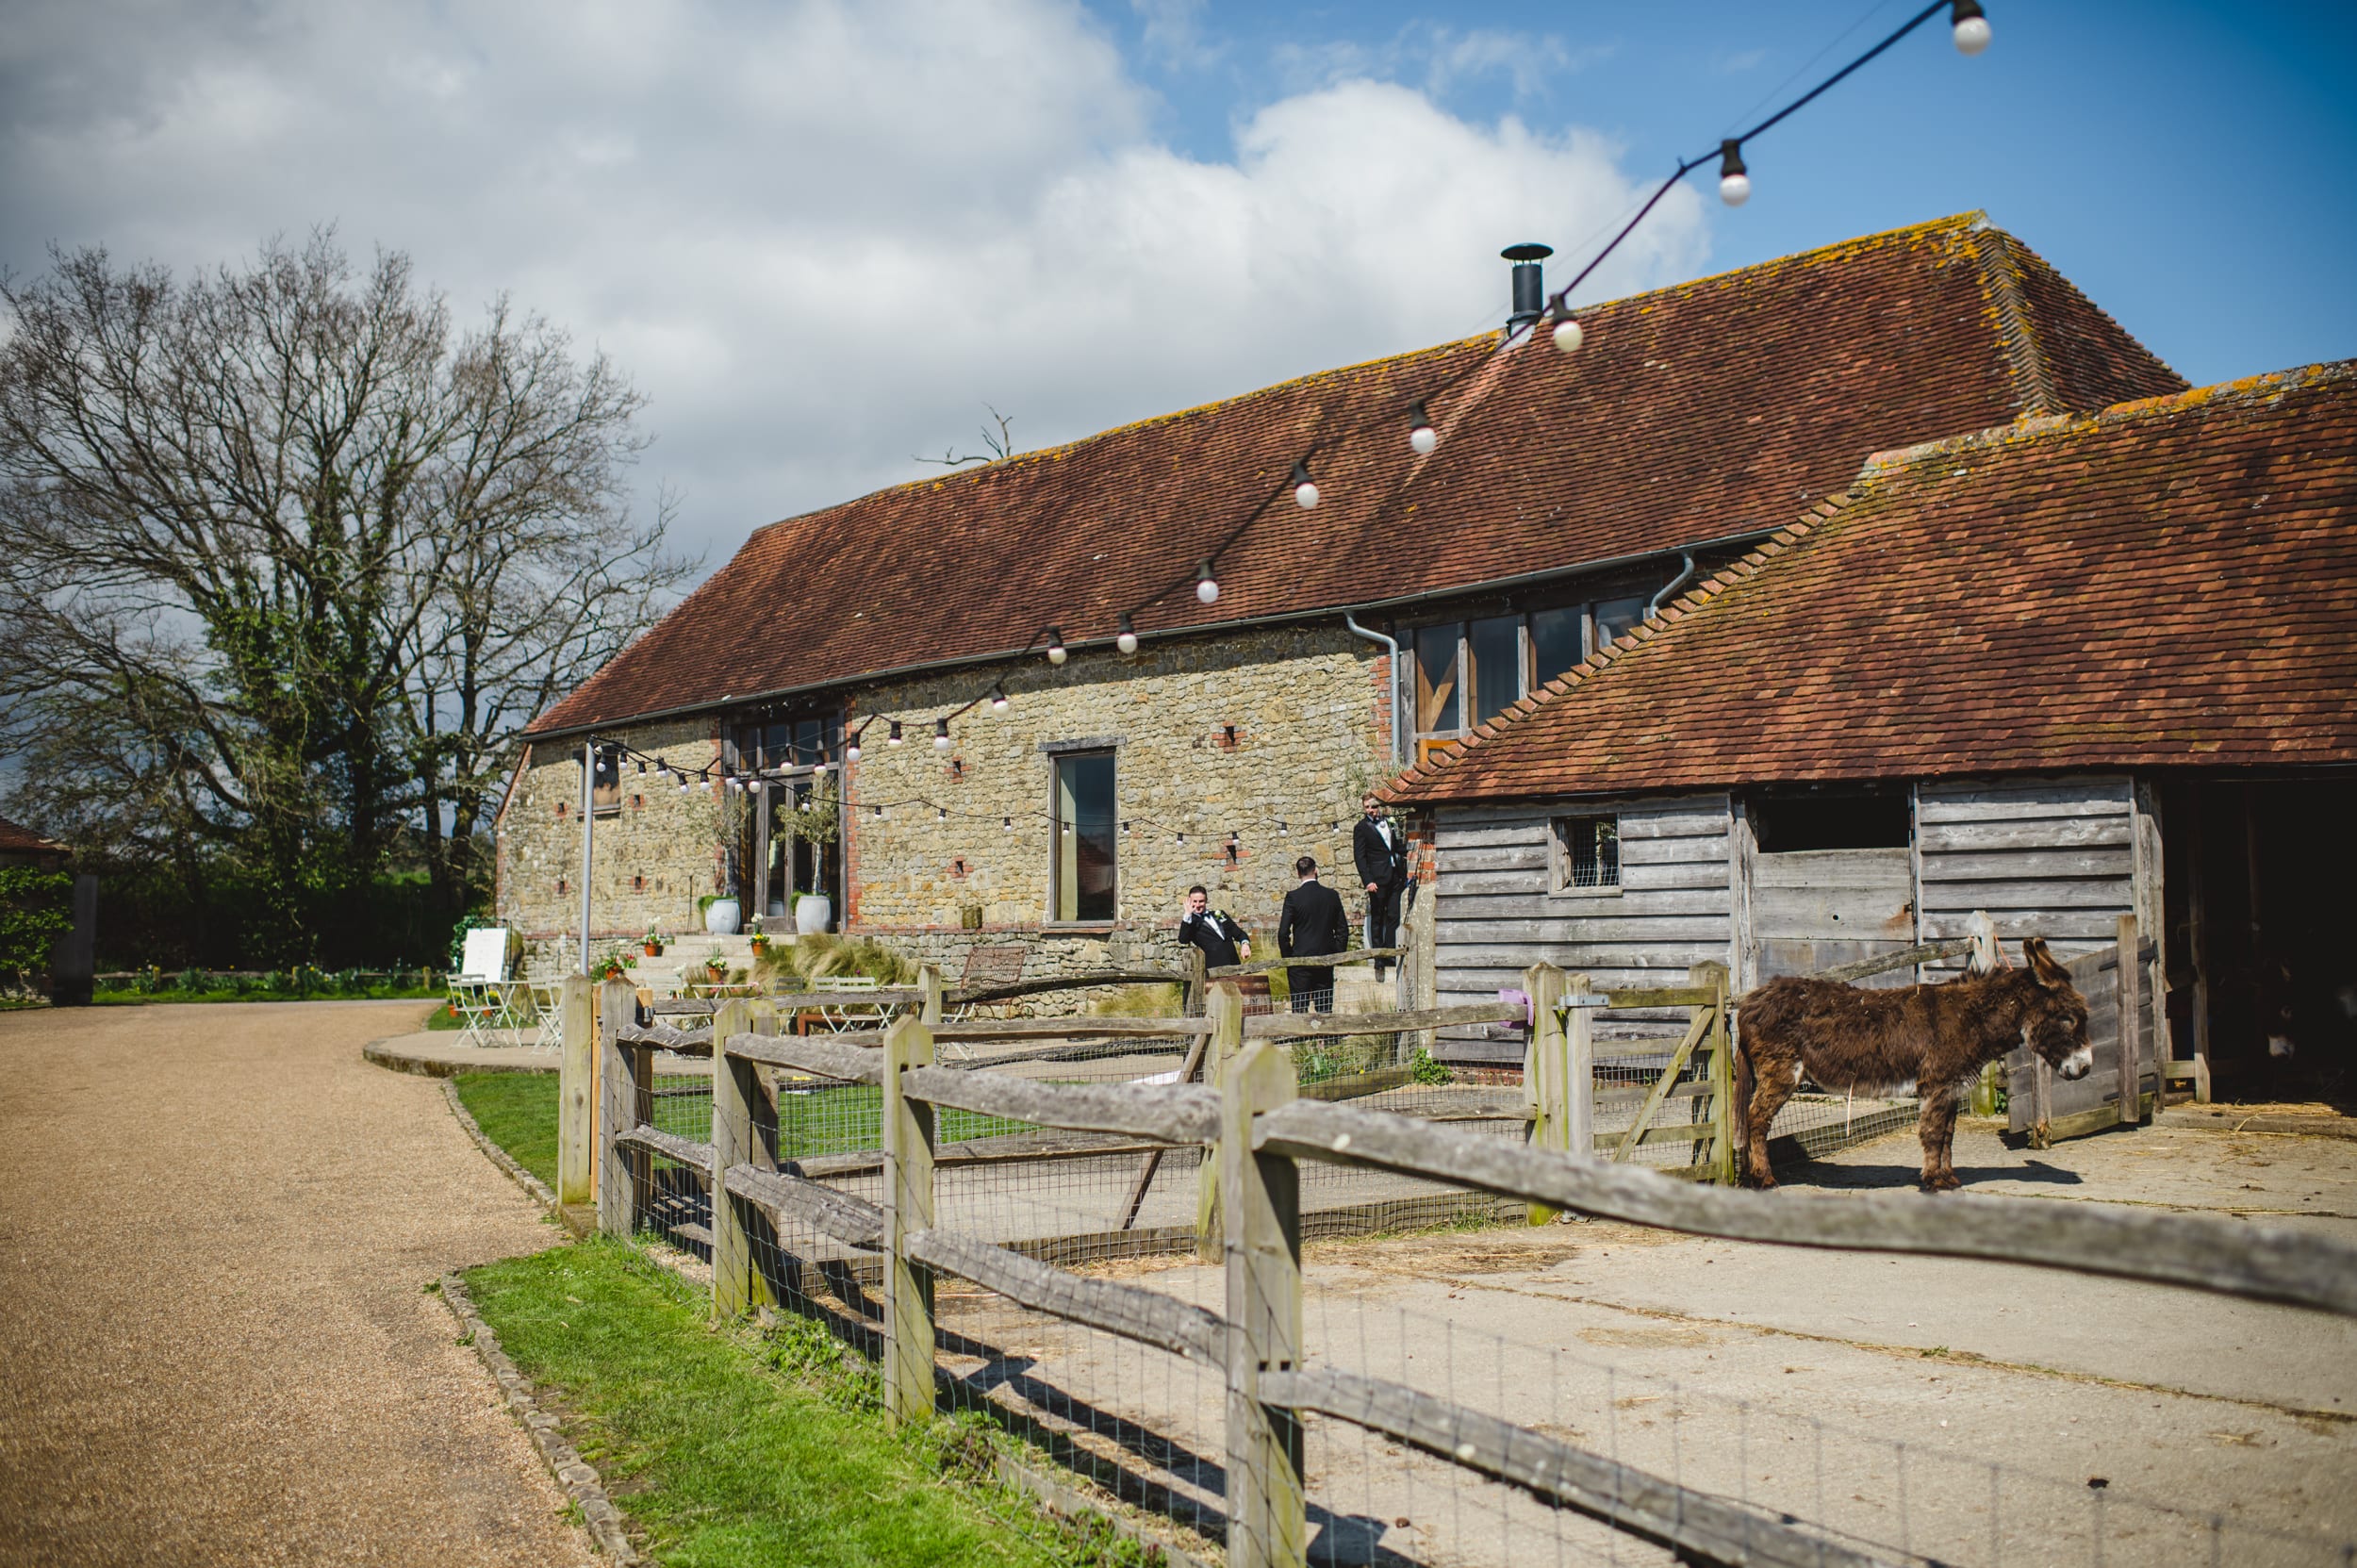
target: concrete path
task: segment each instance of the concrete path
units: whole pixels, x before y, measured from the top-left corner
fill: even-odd
[[[1728,1496],[1746,1497],[1952,1563],[2337,1563],[2357,1535],[2357,1322],[2179,1290],[2010,1265],[1738,1245],[1605,1222],[1312,1244],[1306,1251],[1308,1358],[1408,1383]],[[2006,1148],[1985,1123],[1963,1130],[1955,1152],[1966,1193],[1920,1201],[1957,1207],[1989,1195],[2208,1213],[2357,1241],[2357,1142],[2161,1128],[2076,1140],[2041,1152]],[[1113,1416],[1130,1418],[1174,1440],[1178,1460],[1152,1477],[1180,1496],[1216,1497],[1194,1457],[1218,1458],[1224,1404],[1218,1375],[1021,1312],[997,1298],[951,1285],[940,1300],[944,1326],[1002,1354],[949,1358],[975,1385],[1113,1456]],[[1314,1531],[1346,1557],[1383,1562],[1390,1552],[1453,1563],[1657,1560],[1341,1424],[1317,1421],[1308,1447]],[[1866,1191],[1911,1183],[1920,1150],[1909,1131],[1786,1174],[1791,1186]],[[1219,1312],[1226,1285],[1218,1270],[1173,1258],[1112,1270]]]
[[[359,1046],[414,1026],[418,1003],[147,1006],[0,1015],[0,1564],[589,1564],[587,1540],[562,1519],[563,1500],[437,1297],[421,1289],[441,1271],[549,1246],[561,1236],[458,1131],[437,1084],[364,1065]]]

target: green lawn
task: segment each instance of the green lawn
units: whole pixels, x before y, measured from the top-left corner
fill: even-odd
[[[559,1079],[553,1072],[524,1073],[460,1073],[453,1079],[460,1099],[486,1135],[526,1169],[553,1189],[557,1175]]]
[[[508,1354],[562,1411],[566,1433],[599,1472],[655,1559],[675,1568],[752,1568],[756,1565],[1110,1564],[1138,1560],[1133,1549],[1059,1528],[988,1478],[991,1438],[970,1422],[942,1420],[915,1434],[889,1434],[876,1405],[876,1374],[863,1362],[848,1366],[823,1331],[793,1318],[768,1335],[710,1324],[708,1300],[629,1246],[598,1239],[472,1270],[467,1285]]]
[[[490,1139],[544,1181],[554,1185],[558,1081],[552,1073],[460,1073],[455,1080],[459,1097]],[[790,1159],[880,1148],[882,1091],[871,1085],[846,1085],[801,1094],[787,1092],[779,1097],[781,1157]],[[1030,1125],[945,1108],[938,1113],[936,1138],[944,1143],[1032,1131]],[[690,1098],[657,1100],[657,1126],[702,1142],[709,1138],[709,1101]],[[658,1080],[658,1086],[688,1085],[692,1079],[667,1076]]]

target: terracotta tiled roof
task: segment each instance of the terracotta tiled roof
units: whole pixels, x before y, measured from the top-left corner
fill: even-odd
[[[67,848],[6,818],[0,818],[0,853],[61,854],[69,852]]]
[[[1120,611],[1142,603],[1143,633],[1325,612],[1688,545],[1768,527],[1845,481],[1869,451],[2017,419],[2180,389],[2184,382],[2018,243],[1970,215],[1895,231],[1583,310],[1588,346],[1566,358],[1541,338],[1499,355],[1494,334],[1314,376],[964,472],[915,482],[766,527],[660,624],[535,723],[541,734],[827,685],[909,667],[1014,653],[1050,622],[1074,642],[1111,638]],[[1220,601],[1201,607],[1189,590],[1194,565],[1282,481],[1306,449],[1325,500],[1310,513],[1281,497],[1219,554]],[[1421,460],[1407,444],[1408,404],[1427,397],[1443,438]]]
[[[1927,776],[2085,767],[2346,764],[2357,759],[2357,360],[2118,405],[2094,417],[2056,417],[1876,455],[1854,486],[1594,660],[1503,716],[1455,756],[1421,767],[1390,786],[1393,800],[1415,803],[1703,786],[1758,781]]]

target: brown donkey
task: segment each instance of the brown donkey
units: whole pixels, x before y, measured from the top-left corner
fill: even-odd
[[[1832,981],[1795,977],[1773,979],[1740,997],[1739,1063],[1749,1088],[1738,1083],[1737,1103],[1746,1135],[1747,1180],[1755,1187],[1775,1186],[1768,1159],[1769,1128],[1805,1076],[1827,1089],[1878,1091],[1914,1083],[1920,1097],[1921,1185],[1934,1193],[1959,1187],[1951,1154],[1959,1098],[1983,1065],[2025,1044],[2066,1080],[2083,1079],[2092,1066],[2085,1002],[2041,938],[2023,941],[2024,966],[1933,984],[1869,990]]]

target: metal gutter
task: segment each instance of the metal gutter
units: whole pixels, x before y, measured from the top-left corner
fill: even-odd
[[[1339,613],[1348,617],[1408,609],[1421,605],[1501,592],[1654,560],[1757,543],[1782,531],[1784,525],[1742,531],[1695,542],[1584,561],[1481,582],[1349,604],[1298,609],[1254,617],[1139,633],[1141,642],[1171,640],[1272,625],[1292,624]],[[1024,656],[1024,649],[1004,649],[977,654],[907,664],[815,683],[712,699],[555,729],[527,731],[521,739],[533,743],[585,735],[624,725],[641,725],[713,713],[722,709],[833,692],[910,677],[1009,662]],[[1112,648],[1114,636],[1067,639],[1071,650]]]
[[[1361,637],[1383,644],[1389,652],[1393,760],[1395,765],[1404,759],[1405,736],[1403,727],[1404,713],[1400,698],[1401,680],[1400,645],[1396,639],[1360,626],[1349,611],[1344,611],[1343,623],[1348,631]]]

